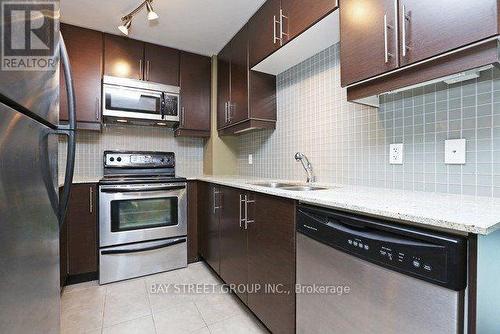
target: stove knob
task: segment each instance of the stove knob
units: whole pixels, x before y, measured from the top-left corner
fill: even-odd
[[[110,160],[112,162],[115,160],[114,157],[110,157],[109,161]]]
[[[118,157],[117,160],[119,162],[123,161],[122,160],[121,157]]]

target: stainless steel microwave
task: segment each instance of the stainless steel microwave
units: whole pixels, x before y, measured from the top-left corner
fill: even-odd
[[[118,123],[146,124],[150,125],[169,126],[175,126],[179,121],[179,112],[180,88],[176,86],[172,86],[144,81],[108,76],[104,76],[103,79],[102,99],[103,107],[103,118],[105,122]]]

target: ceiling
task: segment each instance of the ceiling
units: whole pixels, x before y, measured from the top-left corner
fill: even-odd
[[[129,37],[136,39],[205,55],[216,55],[266,0],[153,0],[154,11],[159,14],[159,19],[155,21],[147,21],[145,8],[134,17]],[[114,34],[120,34],[117,28],[120,23],[120,18],[128,13],[139,5],[142,0],[61,0],[61,21],[66,23]]]

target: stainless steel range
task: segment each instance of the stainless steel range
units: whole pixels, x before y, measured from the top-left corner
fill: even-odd
[[[171,152],[143,152],[105,151],[104,156],[104,177],[99,184],[99,224],[100,246],[99,255],[100,263],[99,280],[102,284],[180,268],[187,266],[187,201],[186,178],[175,177],[175,154]]]

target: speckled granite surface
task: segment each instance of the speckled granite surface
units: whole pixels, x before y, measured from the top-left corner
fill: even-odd
[[[500,228],[500,198],[481,197],[399,190],[346,185],[323,184],[319,183],[317,185],[332,187],[328,190],[310,191],[306,192],[300,191],[290,191],[259,186],[249,184],[254,182],[267,181],[262,179],[252,179],[229,176],[201,176],[196,179],[222,185],[294,199],[309,204],[345,210],[425,225],[424,227],[436,227],[456,231],[486,235]]]

